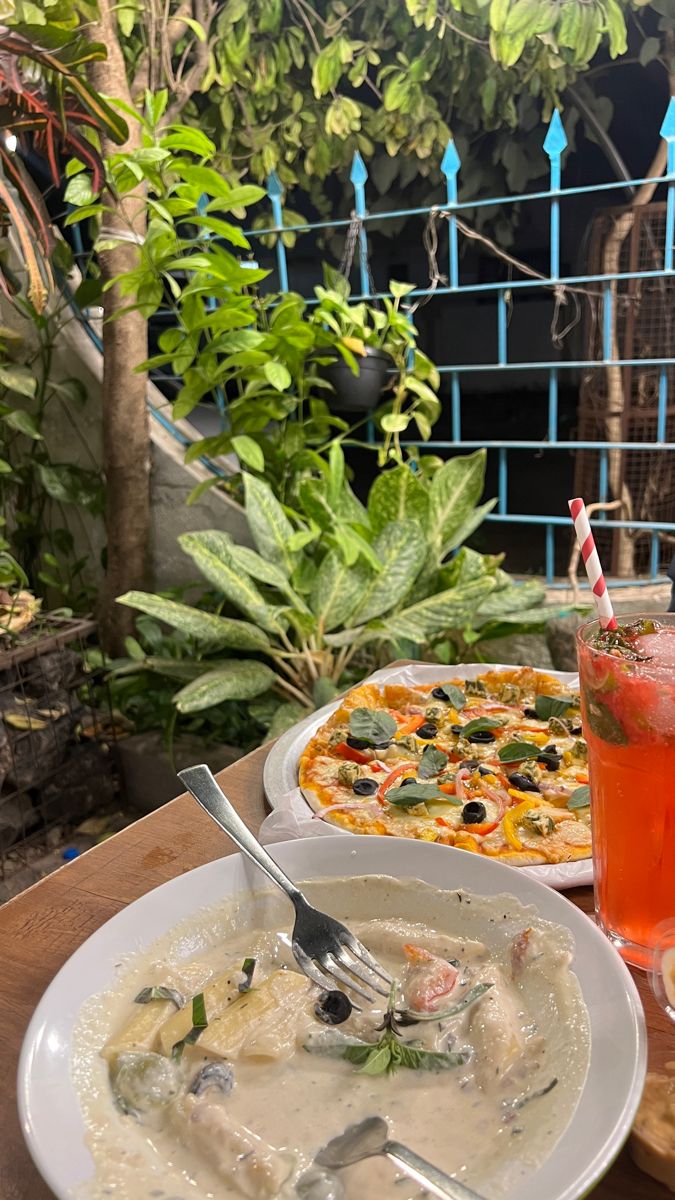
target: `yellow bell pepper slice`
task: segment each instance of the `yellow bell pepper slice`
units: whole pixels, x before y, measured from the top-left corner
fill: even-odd
[[[475,853],[480,852],[476,838],[463,831],[459,831],[454,842],[455,847],[461,849]]]
[[[507,841],[516,850],[522,850],[523,846],[516,832],[517,827],[525,813],[531,809],[537,807],[538,801],[531,799],[527,799],[505,813],[502,822],[503,831]]]

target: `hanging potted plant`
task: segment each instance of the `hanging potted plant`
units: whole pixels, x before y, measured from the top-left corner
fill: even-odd
[[[413,289],[411,285],[390,281],[389,286],[391,297],[385,296],[380,304],[364,302],[349,303],[349,283],[339,272],[324,267],[325,286],[314,289],[319,303],[312,313],[312,321],[333,333],[339,339],[323,357],[322,373],[334,391],[327,401],[331,410],[339,412],[373,411],[389,396],[396,394],[403,376],[407,378],[416,374],[416,362],[424,358],[416,348],[417,331],[409,315],[401,309],[401,301]]]

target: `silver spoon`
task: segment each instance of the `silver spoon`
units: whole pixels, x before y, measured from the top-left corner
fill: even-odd
[[[422,1158],[413,1151],[399,1142],[389,1139],[389,1129],[386,1121],[379,1117],[372,1117],[348,1128],[319,1151],[315,1157],[315,1162],[321,1166],[334,1169],[342,1168],[367,1158],[382,1155],[388,1158],[429,1192],[443,1200],[485,1200],[478,1194]]]

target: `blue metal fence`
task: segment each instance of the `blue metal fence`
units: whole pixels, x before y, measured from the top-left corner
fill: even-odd
[[[369,261],[368,233],[374,223],[381,226],[404,217],[448,222],[447,271],[443,276],[437,268],[428,285],[415,288],[406,299],[411,307],[449,297],[494,298],[494,320],[496,327],[496,360],[491,362],[436,362],[441,375],[449,376],[449,411],[437,421],[431,441],[406,443],[449,454],[484,447],[497,458],[497,508],[485,520],[530,528],[543,534],[546,581],[555,587],[556,529],[562,529],[569,540],[568,512],[514,512],[508,507],[513,455],[522,452],[598,451],[598,495],[586,499],[608,502],[610,453],[666,454],[675,450],[675,442],[667,440],[669,406],[668,368],[675,367],[675,357],[613,357],[615,288],[628,281],[666,280],[674,278],[673,245],[675,234],[675,98],[671,100],[660,131],[668,150],[666,174],[657,180],[640,178],[564,188],[561,158],[568,142],[559,113],[555,111],[542,142],[551,166],[547,190],[459,201],[458,180],[462,164],[454,143],[450,140],[439,167],[446,181],[446,204],[369,212],[367,201],[368,170],[359,152],[355,152],[350,177],[353,195],[351,217],[284,225],[284,189],[276,173],[270,175],[267,189],[272,221],[263,227],[246,229],[246,235],[265,257],[260,240],[275,234],[272,288],[283,292],[295,290],[293,260],[279,234],[345,233],[354,239],[356,251],[352,283],[354,300],[378,300],[387,294],[374,288]],[[610,193],[651,183],[666,188],[666,211],[662,266],[647,270],[561,274],[561,199]],[[659,372],[655,441],[570,440],[559,436],[559,386],[562,374],[614,367],[654,368]],[[549,272],[521,271],[522,277],[483,282],[462,281],[461,234],[468,232],[461,215],[469,210],[536,204],[549,206]],[[601,298],[601,356],[596,358],[517,360],[510,358],[508,308],[510,295],[545,291],[558,297],[592,287]],[[546,438],[474,439],[463,436],[464,403],[463,384],[473,375],[488,375],[499,381],[514,372],[547,374]],[[675,541],[675,521],[625,520],[601,514],[598,519],[603,529],[627,529],[650,537],[650,576],[634,581],[647,583],[659,576],[660,534]],[[181,442],[187,441],[165,414],[150,410]],[[223,469],[203,458],[203,464],[218,475]],[[227,418],[221,395],[217,401],[224,426]],[[477,320],[490,322],[483,309]],[[315,303],[313,295],[304,295],[309,304]],[[167,382],[166,376],[158,375],[157,383]]]
[[[668,406],[668,368],[675,365],[671,357],[613,357],[613,343],[615,286],[630,280],[666,279],[673,276],[673,244],[675,233],[675,100],[671,100],[660,132],[668,147],[667,171],[664,178],[624,180],[567,188],[562,186],[562,156],[568,142],[559,113],[555,110],[542,144],[551,164],[548,190],[459,202],[457,185],[462,163],[453,141],[448,144],[440,166],[446,181],[446,205],[368,212],[366,189],[369,175],[359,152],[355,153],[350,178],[353,190],[353,217],[283,226],[283,188],[275,172],[268,179],[268,194],[272,209],[272,223],[264,228],[245,230],[252,242],[271,234],[350,230],[356,222],[357,259],[354,300],[377,300],[388,294],[373,289],[368,258],[368,227],[407,217],[443,218],[448,224],[447,276],[434,278],[427,286],[415,288],[406,299],[411,305],[452,296],[494,297],[497,353],[494,362],[437,363],[440,374],[450,376],[450,402],[448,420],[440,419],[424,449],[447,453],[468,451],[483,446],[497,456],[498,504],[487,520],[543,530],[547,582],[555,587],[555,532],[560,527],[569,535],[568,513],[517,513],[509,509],[509,489],[513,454],[520,451],[597,451],[599,455],[599,495],[586,499],[607,502],[609,494],[608,454],[613,453],[675,452],[675,442],[666,441]],[[666,215],[663,266],[648,270],[561,274],[561,200],[566,197],[618,191],[652,182],[666,188]],[[559,436],[558,399],[560,373],[630,367],[659,369],[658,406],[655,441],[567,440]],[[509,357],[508,298],[514,293],[544,289],[559,295],[591,285],[601,294],[602,358],[547,359],[540,361],[514,361]],[[535,204],[548,204],[550,232],[548,273],[531,272],[529,277],[483,282],[463,282],[460,251],[461,213],[486,207]],[[547,433],[544,441],[519,437],[512,440],[469,439],[463,436],[463,381],[473,374],[492,375],[498,379],[512,372],[548,373]],[[648,534],[651,544],[649,577],[634,581],[648,583],[659,576],[660,534],[675,535],[675,521],[623,520],[602,514],[598,517],[604,529],[627,529]],[[282,291],[293,289],[292,257],[278,236],[275,244],[276,278],[273,285]]]

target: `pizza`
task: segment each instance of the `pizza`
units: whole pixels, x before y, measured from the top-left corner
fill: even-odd
[[[591,852],[590,803],[586,744],[582,735],[579,698],[553,677],[528,667],[487,671],[471,681],[452,677],[424,686],[362,684],[350,691],[301,752],[298,783],[316,815],[353,833],[401,836],[445,844],[519,865],[560,863],[588,858]]]

